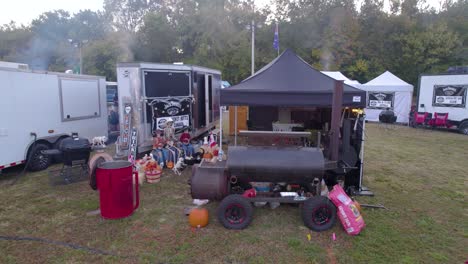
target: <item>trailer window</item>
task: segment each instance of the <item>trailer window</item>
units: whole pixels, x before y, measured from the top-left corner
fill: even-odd
[[[99,84],[98,80],[71,79],[61,78],[60,81],[60,90],[62,114],[62,119],[65,121],[69,121],[78,119],[95,118],[100,116],[100,103]]]
[[[144,71],[144,82],[145,93],[146,97],[158,97],[181,96],[190,96],[190,72],[174,72],[148,71]]]

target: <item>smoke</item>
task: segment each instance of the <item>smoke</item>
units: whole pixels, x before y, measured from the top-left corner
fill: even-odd
[[[326,72],[331,69],[336,63],[336,59],[333,53],[335,51],[342,45],[343,37],[346,33],[345,30],[345,23],[346,11],[344,7],[336,7],[330,11],[328,27],[325,30],[324,34],[325,40],[322,47],[322,53],[320,59],[321,64]]]
[[[134,46],[136,37],[135,38],[135,34],[136,33],[123,31],[118,33],[118,38],[119,43],[118,43],[121,53],[119,57],[120,60],[125,62],[129,62],[134,60],[134,54],[132,48]]]
[[[48,39],[42,38],[38,36],[34,36],[29,42],[26,48],[20,51],[16,54],[15,59],[16,61],[28,64],[31,69],[36,70],[64,71],[68,69],[71,69],[79,64],[79,50],[68,43],[68,41],[59,42]]]
[[[328,71],[330,70],[330,66],[332,62],[332,55],[328,48],[329,47],[324,47],[324,48],[321,55],[320,62],[322,66],[324,71]]]

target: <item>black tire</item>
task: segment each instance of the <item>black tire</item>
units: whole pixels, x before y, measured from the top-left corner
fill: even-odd
[[[335,225],[336,221],[337,214],[335,205],[327,197],[321,196],[317,196],[308,199],[303,203],[302,212],[301,211],[303,221],[305,225],[311,230],[319,232],[327,230],[331,228]]]
[[[459,131],[461,134],[468,135],[468,121],[466,121],[462,122],[459,126]]]
[[[38,171],[47,169],[51,163],[52,159],[49,155],[45,155],[41,153],[41,151],[50,149],[48,145],[39,143],[34,145],[29,154],[28,157],[30,160],[27,161],[28,165],[28,170],[31,171]]]
[[[246,228],[252,220],[253,216],[253,208],[251,204],[247,199],[240,195],[234,194],[226,197],[222,200],[219,206],[217,211],[217,215],[218,219],[223,226],[228,229],[233,229],[238,230]]]

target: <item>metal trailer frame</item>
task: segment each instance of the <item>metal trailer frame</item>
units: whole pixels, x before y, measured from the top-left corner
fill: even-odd
[[[138,153],[143,153],[152,150],[151,117],[148,117],[146,108],[148,103],[152,100],[158,99],[162,100],[167,99],[173,99],[194,98],[194,93],[197,88],[197,84],[193,77],[195,73],[201,73],[205,76],[212,76],[212,99],[212,107],[213,117],[211,122],[206,122],[206,127],[196,127],[194,123],[195,119],[195,112],[194,108],[198,106],[196,100],[191,102],[189,121],[192,127],[192,139],[214,129],[219,121],[221,112],[216,115],[215,109],[219,109],[219,95],[221,88],[221,72],[217,70],[194,65],[154,63],[144,62],[136,62],[132,63],[117,63],[117,76],[119,103],[120,129],[120,136],[125,138],[125,131],[134,127],[138,130]],[[144,72],[168,72],[189,73],[189,94],[185,96],[151,97],[146,96],[144,76]],[[131,124],[125,125],[126,106],[131,108],[129,115],[129,121]],[[208,97],[205,93],[205,104],[208,108]],[[124,146],[120,150],[125,151],[129,148]],[[218,97],[217,106],[214,99]],[[218,80],[219,78],[219,85],[215,85]]]
[[[106,88],[105,77],[99,76],[68,74],[64,73],[0,67],[0,81],[3,85],[0,96],[0,103],[5,109],[0,114],[1,123],[0,128],[0,171],[5,168],[26,163],[27,157],[34,140],[32,135],[35,134],[37,138],[36,142],[48,145],[52,148],[62,138],[67,137],[74,133],[89,140],[97,136],[107,136],[107,115],[103,112],[106,108]],[[76,93],[73,81],[88,81],[97,83],[97,99],[94,97],[96,112],[87,116],[68,117],[64,115],[64,82],[69,82],[68,93]],[[69,109],[80,110],[80,104],[73,103],[65,105]],[[5,77],[9,81],[1,81]]]

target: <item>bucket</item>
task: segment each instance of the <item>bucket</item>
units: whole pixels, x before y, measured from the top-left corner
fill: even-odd
[[[152,171],[146,171],[146,178],[148,183],[156,183],[160,182],[160,179],[162,172],[161,170],[154,170]]]
[[[99,192],[101,217],[108,219],[120,219],[131,215],[139,206],[139,196],[138,173],[133,170],[132,162],[124,161],[110,161],[99,164],[96,173],[97,184]]]

